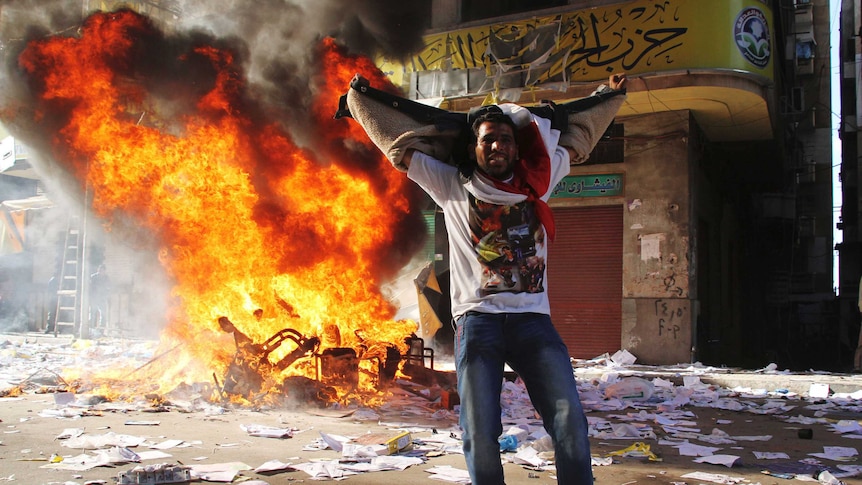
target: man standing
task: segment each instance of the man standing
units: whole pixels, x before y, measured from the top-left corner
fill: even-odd
[[[347,93],[350,111],[380,149],[442,208],[449,237],[452,313],[456,324],[455,351],[463,445],[468,469],[473,485],[500,485],[504,483],[498,439],[502,433],[500,396],[507,363],[521,377],[554,445],[558,484],[592,485],[592,476],[587,422],[582,409],[568,351],[551,321],[547,287],[548,244],[554,237],[553,213],[547,203],[556,184],[569,173],[570,163],[584,161],[619,109],[625,96],[617,96],[569,117],[568,131],[562,136],[547,119],[535,117],[528,109],[510,103],[488,108],[471,124],[475,139],[468,151],[470,162],[457,168],[420,151],[428,143],[425,139],[412,146],[399,136],[392,143],[375,124],[374,116],[367,116],[361,97]],[[627,81],[624,74],[611,75],[607,89],[621,91]]]

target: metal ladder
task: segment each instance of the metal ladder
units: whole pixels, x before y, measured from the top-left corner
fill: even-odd
[[[80,321],[80,299],[82,266],[81,265],[82,256],[81,245],[80,217],[76,215],[71,215],[65,237],[65,244],[61,267],[59,285],[57,292],[57,304],[55,312],[54,336],[58,335],[60,326],[71,326],[73,330],[77,328]]]

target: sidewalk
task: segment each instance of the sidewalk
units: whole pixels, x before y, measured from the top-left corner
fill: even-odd
[[[680,364],[672,366],[625,365],[618,367],[615,371],[620,375],[634,375],[652,379],[656,377],[673,381],[676,385],[682,385],[685,376],[698,376],[701,382],[731,389],[739,387],[772,391],[787,391],[801,395],[807,395],[812,384],[827,385],[832,393],[853,393],[862,390],[862,374],[853,374],[822,372],[793,372],[767,369],[747,370],[735,368],[719,368],[695,364],[691,365]],[[587,379],[596,379],[607,373],[607,369],[599,367],[576,368],[577,377]]]

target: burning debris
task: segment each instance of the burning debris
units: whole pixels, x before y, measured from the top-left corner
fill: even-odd
[[[217,387],[223,399],[232,396],[241,397],[253,402],[260,396],[265,396],[274,391],[301,403],[329,403],[337,401],[345,392],[356,391],[360,383],[360,371],[364,371],[374,382],[377,390],[385,390],[394,380],[403,362],[403,372],[409,376],[416,376],[417,381],[439,385],[434,376],[433,361],[433,349],[424,348],[424,340],[413,335],[405,339],[407,351],[402,357],[396,345],[382,342],[370,342],[361,338],[358,349],[337,346],[321,349],[321,339],[317,337],[306,337],[294,328],[282,329],[261,344],[257,344],[233,324],[228,317],[221,316],[218,321],[221,330],[234,336],[236,351],[224,378],[222,386],[215,377]],[[273,380],[300,359],[313,359],[314,379],[289,377],[278,383]],[[270,356],[287,341],[292,342],[292,350],[287,351],[276,362],[270,361]],[[341,340],[336,326],[329,326],[329,339],[339,344]],[[449,386],[454,388],[454,375],[447,373],[450,377],[446,380]],[[368,361],[369,365],[361,366],[362,361]]]
[[[305,119],[301,146],[282,122],[300,117],[285,116],[250,89],[244,74],[250,60],[237,39],[223,40],[202,32],[165,34],[148,18],[129,10],[92,14],[79,29],[31,40],[19,52],[16,90],[26,87],[27,96],[4,100],[0,115],[38,147],[49,146],[50,158],[76,180],[78,194],[90,193],[93,212],[133,244],[141,240],[154,241],[165,276],[173,285],[159,352],[171,355],[131,372],[87,377],[131,388],[140,383],[154,383],[160,392],[221,377],[223,394],[248,398],[305,378],[329,387],[323,392],[336,401],[353,392],[375,392],[394,377],[408,347],[405,338],[416,332],[417,322],[393,319],[397,310],[380,289],[422,246],[426,226],[417,208],[422,196],[403,176],[388,169],[388,163],[358,128],[331,119],[342,90],[356,72],[367,73],[379,87],[388,84],[367,57],[349,56],[330,38],[315,46],[317,58],[312,97],[295,102]],[[222,339],[232,332],[235,346]]]
[[[225,332],[233,334],[236,345],[236,352],[227,372],[221,391],[242,396],[248,396],[265,390],[261,388],[265,379],[275,372],[284,370],[299,358],[306,357],[315,351],[320,346],[320,338],[306,338],[293,329],[284,329],[279,331],[262,344],[258,346],[245,334],[236,328],[228,318],[223,316],[218,319],[219,326]],[[269,361],[268,356],[286,340],[292,340],[297,347],[274,364]]]

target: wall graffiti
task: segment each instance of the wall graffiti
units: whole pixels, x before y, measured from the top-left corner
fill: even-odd
[[[658,299],[653,302],[655,320],[657,331],[657,335],[662,338],[668,338],[674,340],[680,337],[681,330],[688,327],[688,300]]]

